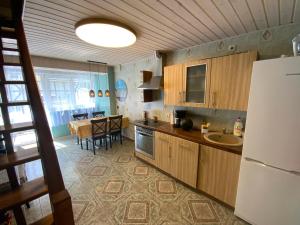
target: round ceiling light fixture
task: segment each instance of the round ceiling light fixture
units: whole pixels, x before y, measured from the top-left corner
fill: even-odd
[[[119,22],[114,21],[100,18],[88,18],[80,21],[75,24],[75,31],[77,36],[84,41],[97,46],[113,48],[127,47],[135,43],[136,39],[136,34],[134,30],[130,27],[126,25]]]

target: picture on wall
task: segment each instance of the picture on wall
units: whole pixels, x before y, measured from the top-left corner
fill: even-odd
[[[128,89],[127,91],[127,86],[125,81],[121,79],[120,79],[118,80],[117,80],[115,84],[116,92],[116,97],[118,101],[123,102],[126,100]]]

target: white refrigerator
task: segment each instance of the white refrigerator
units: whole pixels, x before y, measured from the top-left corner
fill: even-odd
[[[236,203],[235,214],[239,217],[254,225],[300,225],[300,57],[290,57],[259,61],[254,63],[249,98],[246,126],[240,171]]]

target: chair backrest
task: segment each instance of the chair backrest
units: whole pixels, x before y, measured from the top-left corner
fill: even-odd
[[[107,133],[107,127],[108,119],[106,118],[102,118],[98,119],[93,119],[91,120],[92,128],[92,136],[95,137],[93,136],[106,135]]]
[[[92,112],[92,114],[93,118],[98,117],[104,117],[105,115],[105,111],[100,111],[96,112]]]
[[[109,132],[112,132],[121,131],[122,127],[122,119],[123,115],[118,115],[120,116],[115,116],[109,117]]]
[[[79,120],[88,119],[88,113],[83,113],[81,114],[73,114],[74,121],[75,120]]]

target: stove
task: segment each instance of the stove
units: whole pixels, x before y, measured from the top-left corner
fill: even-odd
[[[135,125],[137,126],[146,127],[146,128],[154,130],[154,129],[163,125],[167,123],[166,122],[160,121],[155,121],[151,119],[146,120],[148,121],[140,120],[135,121]]]

